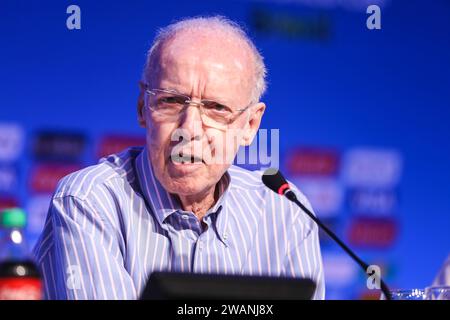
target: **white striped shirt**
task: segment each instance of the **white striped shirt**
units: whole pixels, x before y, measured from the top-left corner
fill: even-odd
[[[155,271],[171,271],[271,276],[280,277],[309,277],[317,283],[314,299],[324,299],[324,279],[317,225],[299,209],[286,199],[274,193],[263,185],[260,171],[251,172],[232,165],[219,182],[220,198],[202,220],[208,226],[204,228],[193,213],[182,210],[176,198],[165,190],[153,174],[146,148],[135,147],[102,159],[98,164],[68,175],[61,180],[53,196],[43,232],[34,250],[34,255],[44,280],[45,297],[49,299],[138,299],[150,274]],[[294,188],[301,202],[311,208],[306,198]]]

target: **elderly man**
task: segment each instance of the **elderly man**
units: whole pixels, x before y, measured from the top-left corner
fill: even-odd
[[[162,270],[190,272],[273,276],[278,277],[310,277],[317,283],[316,299],[324,299],[324,281],[317,227],[307,216],[285,199],[276,195],[261,183],[261,172],[251,172],[231,165],[239,147],[249,145],[258,131],[265,105],[259,100],[265,89],[265,68],[262,57],[244,32],[234,23],[222,17],[209,17],[182,20],[161,30],[149,51],[141,82],[138,103],[138,122],[146,131],[146,147],[131,148],[103,159],[97,164],[62,178],[53,197],[43,233],[34,250],[36,260],[44,277],[46,298],[54,299],[138,299],[151,272]],[[308,202],[298,190],[294,189],[302,202],[309,206]]]

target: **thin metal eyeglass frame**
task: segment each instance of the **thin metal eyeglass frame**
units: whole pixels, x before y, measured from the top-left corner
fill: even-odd
[[[201,114],[205,114],[203,107],[205,102],[211,102],[219,104],[224,106],[231,110],[231,108],[222,103],[217,102],[213,100],[205,99],[201,100],[200,102],[192,101],[190,97],[184,94],[182,94],[174,90],[157,88],[147,89],[144,91],[148,94],[155,96],[156,94],[154,91],[162,93],[171,94],[175,94],[181,97],[185,97],[184,105],[187,106],[196,105],[200,110]],[[227,120],[227,123],[223,124],[229,125],[236,121],[239,116],[244,112],[248,110],[248,108],[255,103],[251,103],[242,109],[238,109],[232,112],[233,117]],[[149,103],[147,103],[146,107],[153,111],[157,111],[151,107]],[[185,108],[179,113],[181,114],[185,109]],[[235,114],[236,111],[239,114]],[[217,121],[214,118],[213,121]]]

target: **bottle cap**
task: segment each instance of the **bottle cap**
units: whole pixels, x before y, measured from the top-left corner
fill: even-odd
[[[25,227],[26,223],[26,215],[23,209],[19,208],[10,208],[3,210],[0,214],[0,225],[4,228],[21,228]]]

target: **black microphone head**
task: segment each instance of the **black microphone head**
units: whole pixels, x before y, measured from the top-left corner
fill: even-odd
[[[266,170],[265,171],[262,177],[262,181],[268,188],[277,193],[281,195],[284,195],[287,190],[291,190],[288,183],[284,177],[278,169],[270,168]]]

